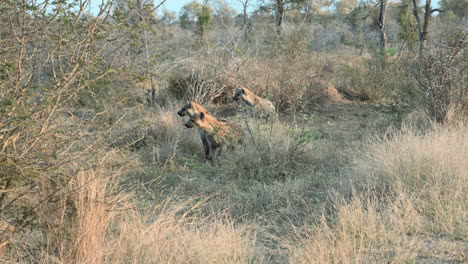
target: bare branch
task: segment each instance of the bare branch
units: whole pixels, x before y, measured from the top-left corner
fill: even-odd
[[[446,11],[442,9],[436,8],[437,9],[433,9],[432,8],[431,13],[438,12],[443,13],[441,12],[446,12]]]

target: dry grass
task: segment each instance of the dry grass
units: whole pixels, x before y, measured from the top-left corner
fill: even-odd
[[[198,209],[203,206],[206,199],[190,200],[166,200],[147,210],[137,210],[138,204],[132,193],[119,187],[118,174],[112,174],[102,161],[96,169],[80,170],[69,186],[70,196],[65,191],[61,201],[55,201],[58,205],[73,204],[74,212],[67,211],[65,206],[57,213],[55,208],[44,207],[39,210],[43,222],[50,223],[45,233],[35,230],[29,234],[17,235],[2,243],[11,242],[10,255],[0,255],[2,261],[15,260],[24,263],[190,263],[244,263],[260,261],[262,256],[255,250],[255,231],[247,226],[237,225],[226,216],[205,218],[197,215]]]
[[[422,242],[427,238],[434,242],[434,237],[443,236],[449,239],[466,239],[468,230],[466,224],[467,200],[468,146],[467,127],[461,125],[457,127],[445,128],[436,128],[426,134],[420,134],[408,129],[401,132],[396,132],[383,139],[373,141],[368,145],[369,149],[357,159],[350,174],[353,187],[351,199],[340,198],[335,201],[330,214],[324,214],[321,224],[305,228],[309,231],[295,233],[297,238],[285,243],[289,250],[290,262],[297,263],[399,263],[413,262],[422,256],[426,259],[437,258],[434,254],[428,253],[427,246]],[[459,262],[463,257],[462,249],[458,248],[447,254]],[[429,251],[436,252],[436,247]]]
[[[120,197],[120,200],[105,201],[105,196],[117,190],[105,188],[112,183],[112,179],[101,179],[95,178],[94,174],[83,172],[78,177],[79,184],[86,187],[77,193],[77,220],[74,230],[75,237],[73,245],[72,259],[65,260],[80,263],[226,263],[244,263],[259,258],[255,256],[254,245],[255,233],[248,228],[236,226],[231,219],[223,217],[206,219],[196,216],[197,209],[203,205],[204,199],[198,202],[190,200],[183,201],[167,200],[148,210],[143,210],[143,213],[133,209],[135,202],[130,196]],[[108,205],[122,204],[123,200],[127,202],[127,208],[117,208]]]
[[[291,263],[387,263],[391,262],[402,263],[415,258],[418,250],[422,245],[419,240],[408,235],[412,228],[415,212],[401,204],[396,203],[384,211],[376,204],[364,197],[359,197],[350,202],[340,202],[335,204],[336,218],[329,222],[324,218],[322,222],[317,228],[298,235],[299,239],[286,243],[289,250]]]
[[[105,198],[111,193],[115,191],[115,184],[112,179],[107,178],[98,171],[90,170],[85,171],[80,171],[77,176],[76,188],[79,188],[74,201],[76,204],[76,214],[75,218],[76,222],[71,226],[73,234],[73,242],[71,246],[71,259],[65,258],[65,262],[72,261],[78,263],[101,263],[103,258],[111,248],[106,245],[107,238],[105,234],[110,225],[118,215],[118,208],[116,208],[120,200],[129,199],[124,196],[119,196],[112,199]]]
[[[237,226],[230,220],[226,218],[204,219],[196,217],[188,217],[186,204],[179,204],[158,210],[158,215],[144,216],[137,213],[127,214],[116,226],[115,236],[109,241],[113,248],[113,252],[107,256],[105,263],[245,263],[253,261],[259,258],[254,249],[254,233],[247,228]]]
[[[405,194],[412,202],[421,215],[425,217],[424,232],[434,233],[460,237],[466,236],[466,210],[468,169],[468,141],[466,124],[453,127],[437,128],[432,131],[422,135],[410,130],[396,132],[379,141],[370,144],[370,148],[366,155],[357,161],[353,174],[356,175],[354,180],[360,184],[365,182],[376,189],[377,194],[384,197],[390,197],[394,195]]]

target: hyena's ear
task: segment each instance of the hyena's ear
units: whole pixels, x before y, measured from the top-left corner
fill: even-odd
[[[193,109],[193,106],[191,101],[188,105],[188,108]]]
[[[245,94],[245,91],[242,87],[241,92],[243,94]]]
[[[200,119],[203,120],[204,120],[205,116],[205,115],[202,111],[200,114]]]

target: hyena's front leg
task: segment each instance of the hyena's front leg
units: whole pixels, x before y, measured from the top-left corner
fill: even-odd
[[[213,155],[213,163],[217,163],[218,165],[220,164],[219,161],[218,157],[220,157],[223,151],[222,151],[224,147],[225,146],[221,146],[217,145],[218,146],[212,146],[211,148],[211,152],[213,153],[212,157]]]
[[[224,147],[218,147],[215,149],[213,150],[216,151],[217,148],[217,150],[216,157],[217,157],[221,156],[223,148]]]
[[[206,135],[202,134],[199,136],[201,136],[202,142],[204,148],[205,158],[209,158],[208,157],[210,153],[210,149],[208,141]]]
[[[207,137],[207,139],[210,151],[209,156],[209,160],[210,160],[212,165],[214,165],[215,161],[220,153],[221,149],[221,145],[216,142],[212,137]]]

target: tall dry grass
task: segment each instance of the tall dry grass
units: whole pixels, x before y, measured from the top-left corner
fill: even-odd
[[[148,209],[126,208],[129,210],[119,211],[99,210],[92,205],[88,206],[87,213],[78,219],[85,229],[78,228],[79,234],[83,234],[84,241],[77,246],[78,263],[242,263],[253,262],[262,258],[255,250],[255,232],[250,227],[235,225],[233,220],[227,217],[219,216],[204,218],[197,213],[200,207],[204,206],[205,199],[200,198],[199,201],[193,200],[168,199]],[[130,206],[139,203],[134,199]]]
[[[76,211],[75,221],[71,227],[73,231],[73,243],[71,246],[70,259],[66,258],[66,262],[70,261],[78,263],[102,263],[102,260],[112,248],[106,245],[107,238],[105,234],[109,227],[116,219],[121,209],[123,209],[116,206],[128,200],[128,195],[123,193],[110,199],[108,197],[117,190],[114,179],[105,177],[100,170],[88,170],[78,172],[76,184],[78,189],[75,197]]]
[[[443,237],[449,240],[466,240],[468,229],[466,219],[467,206],[468,152],[468,131],[465,124],[455,127],[437,127],[425,134],[408,129],[393,133],[382,139],[375,139],[367,145],[368,149],[356,159],[352,169],[349,173],[352,187],[350,198],[343,198],[343,192],[333,204],[330,213],[324,214],[322,221],[315,226],[309,226],[305,232],[297,232],[295,238],[284,243],[289,251],[290,263],[401,263],[414,262],[422,252],[428,251],[423,242],[426,238],[433,241],[435,237]],[[456,253],[463,258],[463,251]]]
[[[141,208],[131,191],[122,189],[117,176],[100,164],[98,168],[81,170],[70,184],[70,196],[62,195],[63,200],[56,203],[64,206],[57,215],[45,215],[53,208],[41,208],[40,212],[44,213],[41,217],[51,224],[45,233],[36,230],[22,236],[17,235],[11,238],[11,255],[0,255],[0,260],[24,263],[248,263],[261,261],[261,256],[255,247],[255,231],[251,227],[235,224],[233,220],[226,216],[201,217],[198,211],[206,200],[200,197],[198,201],[190,199],[167,199],[149,208]],[[73,204],[74,211],[66,210],[65,204]]]
[[[113,246],[112,254],[108,255],[104,262],[109,263],[245,263],[259,261],[261,256],[255,252],[255,233],[247,227],[237,226],[229,218],[217,217],[208,219],[192,216],[189,212],[197,206],[196,204],[187,208],[188,202],[166,206],[162,208],[156,208],[159,214],[155,215],[150,214],[145,216],[134,211],[132,214],[128,214],[116,224],[116,229],[108,243]]]
[[[376,141],[370,144],[370,149],[366,155],[357,160],[353,171],[354,179],[360,185],[365,182],[374,189],[380,197],[390,197],[404,194],[411,200],[415,207],[426,220],[422,232],[437,233],[458,237],[463,234],[467,235],[465,218],[467,209],[466,204],[467,199],[468,159],[468,130],[465,124],[453,127],[437,127],[433,130],[423,135],[409,129],[405,129],[399,132],[392,133],[381,141]]]
[[[339,201],[335,203],[336,217],[332,221],[323,218],[321,223],[316,227],[311,227],[304,233],[296,234],[297,238],[285,243],[289,253],[289,259],[291,263],[402,263],[414,259],[421,246],[421,241],[407,234],[412,230],[412,221],[419,219],[413,217],[416,213],[409,208],[402,208],[396,203],[391,205],[384,211],[376,204],[364,197],[356,197],[350,202]]]

